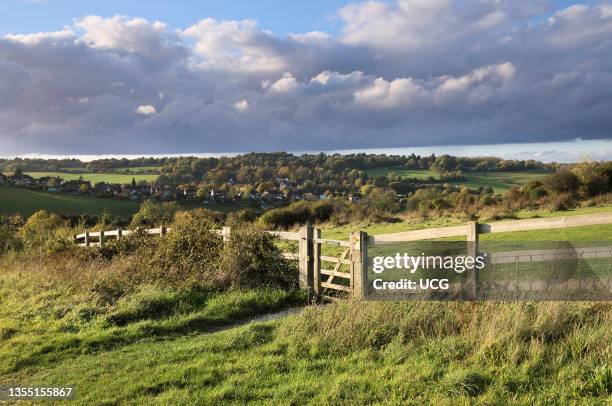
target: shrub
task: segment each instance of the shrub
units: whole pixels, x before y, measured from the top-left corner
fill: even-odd
[[[532,181],[525,185],[522,189],[523,193],[532,200],[536,200],[546,195],[547,193],[543,183],[540,181]]]
[[[171,284],[180,285],[192,285],[209,287],[214,278],[220,259],[220,255],[223,245],[222,238],[214,231],[219,226],[210,217],[208,211],[197,209],[192,211],[178,213],[172,227],[172,231],[165,239],[160,240],[159,249],[152,257],[154,262],[150,265],[162,272],[160,276]]]
[[[579,178],[573,173],[568,170],[563,170],[549,175],[544,178],[543,183],[547,190],[551,191],[553,193],[559,194],[566,193],[573,194],[577,193],[581,183]]]
[[[251,223],[255,221],[258,217],[258,213],[251,209],[245,209],[234,212],[230,213],[227,218],[227,222],[228,226],[232,227],[245,222]]]
[[[261,227],[245,224],[233,228],[230,237],[223,250],[219,276],[219,285],[235,288],[246,288],[264,285],[270,285],[282,287],[291,287],[297,283],[297,271],[283,258],[280,250],[275,243],[276,237],[266,232]]]
[[[133,227],[146,226],[155,227],[163,225],[169,225],[174,219],[175,215],[178,210],[178,206],[176,202],[155,203],[150,201],[145,201],[141,206],[138,212],[133,217],[131,225]]]
[[[65,221],[57,215],[41,210],[30,216],[20,231],[21,238],[26,249],[46,253],[57,253],[73,245],[73,239],[72,230],[68,228]]]

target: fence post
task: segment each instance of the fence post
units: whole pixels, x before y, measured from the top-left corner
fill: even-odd
[[[161,236],[164,237],[167,233],[167,227],[162,225],[161,228]]]
[[[101,248],[104,244],[105,237],[104,235],[104,231],[100,231],[100,232],[99,236],[100,234],[99,241],[100,246]]]
[[[313,285],[313,241],[314,229],[312,226],[300,227],[299,252],[299,283],[300,289],[304,289],[308,290],[312,289]]]
[[[222,227],[222,234],[223,242],[225,242],[229,241],[231,229],[230,227]]]
[[[469,221],[467,224],[467,256],[475,258],[478,256],[479,246],[479,238],[478,221]],[[468,277],[467,284],[469,299],[476,300],[477,296],[478,282],[478,270],[475,268],[468,270],[467,279]]]
[[[351,248],[350,246],[351,271],[352,295],[354,299],[363,299],[366,293],[367,273],[367,243],[368,237],[366,232],[361,231],[357,232],[352,232],[350,235]]]
[[[85,236],[84,241],[86,246],[89,247],[90,245],[90,240],[89,231],[85,231]]]
[[[122,230],[123,229],[119,228],[117,230],[117,240],[121,239],[123,235]]]
[[[319,297],[321,289],[320,285],[321,281],[321,244],[314,241],[321,238],[321,229],[315,227],[313,237],[314,239],[312,244],[313,248],[313,284],[314,296]]]

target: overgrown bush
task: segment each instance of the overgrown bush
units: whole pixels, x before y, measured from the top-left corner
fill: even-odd
[[[275,243],[276,237],[268,233],[260,226],[244,224],[232,229],[229,240],[225,245],[222,252],[219,273],[219,280],[220,286],[235,288],[248,288],[266,285],[270,285],[282,287],[294,287],[297,282],[297,270],[284,259],[280,250]]]
[[[336,209],[334,202],[324,201],[318,202],[300,202],[294,203],[287,207],[275,209],[269,211],[263,214],[260,218],[261,223],[269,227],[274,228],[287,229],[293,226],[310,223],[312,224],[329,220]]]
[[[67,226],[66,221],[57,215],[41,210],[30,216],[20,231],[20,235],[25,249],[48,254],[60,252],[73,245],[73,234],[71,229]]]
[[[149,201],[145,201],[140,207],[139,211],[134,215],[131,224],[132,227],[157,227],[163,225],[169,225],[174,219],[175,215],[178,210],[178,206],[176,202],[169,202],[157,203]]]

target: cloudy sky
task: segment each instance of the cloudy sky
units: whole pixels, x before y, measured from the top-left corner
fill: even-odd
[[[424,0],[286,2],[276,0],[219,2],[121,1],[3,0],[0,6],[0,155],[34,153],[79,154],[112,153],[168,153],[291,150],[324,150],[441,145],[510,143],[612,138],[612,3],[533,0],[478,0],[470,1]]]

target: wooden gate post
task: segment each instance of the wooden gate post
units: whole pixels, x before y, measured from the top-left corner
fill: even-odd
[[[478,257],[479,247],[479,242],[478,221],[469,221],[467,225],[467,256],[474,258]],[[478,280],[478,269],[474,268],[469,270],[467,276],[467,289],[469,300],[476,300],[477,296]]]
[[[222,236],[223,242],[225,242],[229,241],[231,229],[230,227],[223,227],[222,230]]]
[[[311,226],[300,227],[299,235],[300,233],[299,246],[299,283],[300,289],[311,290],[313,287],[313,242],[314,228]]]
[[[105,234],[103,230],[99,232],[99,244],[101,248],[104,244],[105,240]]]
[[[84,240],[85,245],[88,247],[90,246],[90,238],[89,231],[85,231],[85,235]]]
[[[367,286],[367,245],[368,237],[366,232],[360,231],[358,232],[352,232],[350,235],[351,248],[350,246],[351,271],[352,297],[359,300],[365,297]]]
[[[117,240],[120,240],[122,238],[123,234],[123,232],[121,228],[119,228],[116,230],[117,234]]]
[[[321,285],[320,287],[321,279],[321,243],[316,242],[315,240],[321,239],[321,229],[315,227],[313,237],[314,238],[313,243],[313,285],[314,295],[318,298],[321,292]]]

